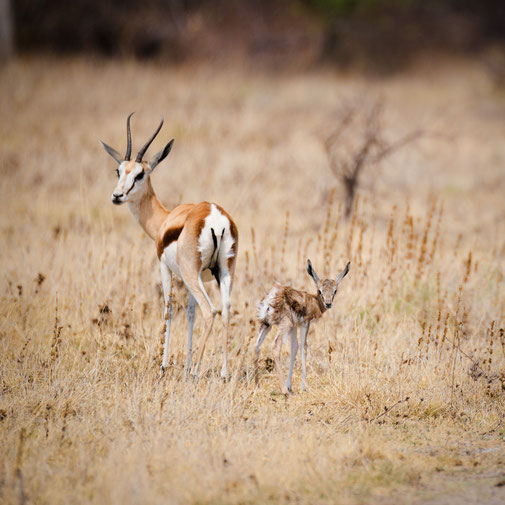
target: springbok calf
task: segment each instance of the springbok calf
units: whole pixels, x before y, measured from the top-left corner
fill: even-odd
[[[173,144],[173,139],[149,162],[143,161],[143,156],[163,126],[163,118],[154,133],[138,153],[135,161],[131,161],[131,139],[130,120],[133,113],[127,117],[127,146],[124,160],[116,150],[100,141],[105,150],[118,164],[117,170],[118,182],[112,194],[112,203],[119,205],[127,202],[134,217],[150,238],[154,240],[159,261],[165,301],[165,337],[161,373],[167,368],[172,313],[172,273],[181,278],[190,293],[186,314],[188,321],[186,374],[192,372],[192,341],[196,302],[201,309],[205,323],[203,337],[193,373],[198,374],[205,347],[217,312],[204,287],[204,283],[215,279],[220,289],[222,304],[222,320],[224,328],[222,378],[227,377],[227,349],[229,333],[230,294],[233,283],[238,245],[238,230],[231,217],[217,204],[205,202],[194,204],[182,204],[169,211],[158,201],[151,184],[150,175],[154,169],[169,153]]]
[[[261,345],[273,325],[277,325],[278,330],[274,343],[274,353],[275,367],[279,378],[281,389],[284,394],[292,393],[292,375],[298,347],[297,329],[301,327],[302,384],[302,390],[306,391],[306,360],[307,336],[311,322],[319,319],[332,305],[334,297],[337,292],[339,284],[349,271],[350,261],[335,280],[331,279],[320,280],[314,270],[310,261],[307,259],[307,271],[314,281],[318,290],[317,294],[313,295],[287,286],[276,285],[268,293],[264,299],[259,302],[257,315],[261,325],[255,349],[255,369],[256,385],[258,381],[258,360]],[[291,345],[290,364],[286,385],[284,381],[280,361],[282,345],[284,338],[290,335]]]

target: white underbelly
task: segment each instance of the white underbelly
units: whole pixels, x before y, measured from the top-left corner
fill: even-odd
[[[173,241],[168,247],[166,247],[160,259],[164,264],[166,264],[173,274],[182,279],[182,275],[176,260],[177,256],[177,242]],[[203,282],[208,282],[213,281],[214,277],[209,269],[204,269],[201,276]]]
[[[167,265],[171,272],[180,278],[182,277],[179,267],[176,260],[177,252],[177,242],[175,241],[165,248],[163,253],[160,259],[165,265]]]

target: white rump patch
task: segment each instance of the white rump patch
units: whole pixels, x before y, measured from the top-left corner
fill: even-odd
[[[235,241],[230,232],[230,223],[228,218],[218,210],[215,204],[211,204],[211,212],[205,219],[205,224],[200,235],[198,249],[201,254],[202,270],[211,267],[218,261],[221,270],[227,270],[226,260],[234,256],[234,252],[232,248]],[[218,251],[215,251],[215,245],[212,233],[213,228],[216,238]]]
[[[277,294],[278,288],[277,286],[274,286],[268,293],[263,300],[260,301],[257,306],[257,316],[260,321],[264,321],[268,322],[268,318],[273,310],[271,305]]]

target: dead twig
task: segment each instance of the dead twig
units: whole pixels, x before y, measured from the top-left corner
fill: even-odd
[[[328,159],[330,168],[334,174],[341,182],[345,191],[345,214],[346,220],[351,215],[361,172],[366,165],[377,164],[401,148],[425,135],[425,131],[420,129],[410,132],[394,142],[386,142],[382,134],[381,119],[383,108],[383,100],[377,100],[370,109],[364,120],[364,130],[358,143],[353,146],[347,156],[342,150],[342,145],[337,142],[358,120],[360,113],[355,106],[345,106],[337,119],[336,124],[330,132],[323,139],[323,143]]]
[[[381,413],[374,417],[366,420],[369,424],[376,421],[390,412],[399,405],[406,402],[411,398],[407,396],[405,399],[403,399],[399,400],[392,405],[388,407],[389,406],[384,406],[384,409]]]

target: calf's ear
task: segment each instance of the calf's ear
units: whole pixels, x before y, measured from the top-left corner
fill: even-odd
[[[308,259],[307,262],[307,271],[314,281],[317,286],[319,282],[319,279],[317,275],[312,266],[310,259]]]
[[[348,274],[350,266],[350,262],[348,262],[346,266],[342,272],[337,276],[336,281],[337,285],[339,284],[344,277]]]

